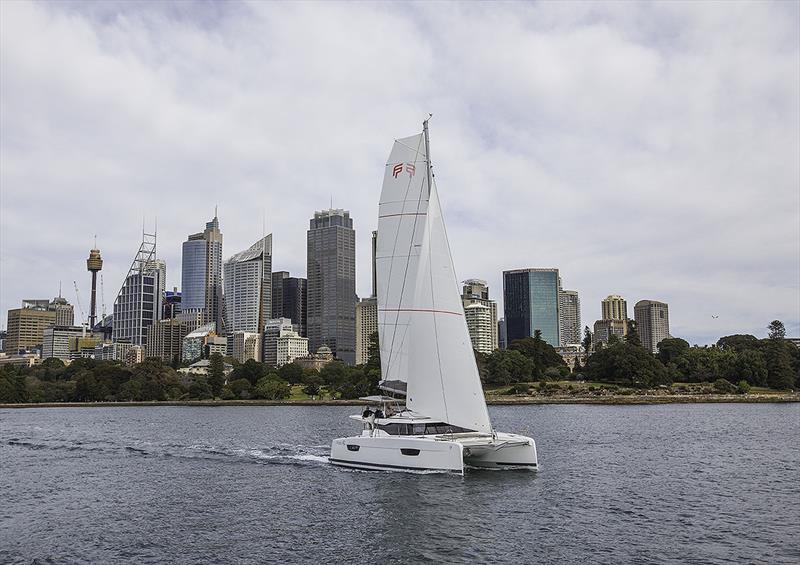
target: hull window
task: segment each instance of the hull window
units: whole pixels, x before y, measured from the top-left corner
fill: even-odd
[[[408,456],[418,456],[420,452],[420,449],[402,448],[401,451],[402,454]]]
[[[353,452],[359,451],[360,447],[359,445],[349,444],[347,444],[347,450]]]

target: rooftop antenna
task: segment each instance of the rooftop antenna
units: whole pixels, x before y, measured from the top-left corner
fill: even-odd
[[[266,208],[262,209],[262,240],[266,235],[266,230],[265,226],[266,222]]]
[[[215,209],[214,216],[216,219],[218,215],[218,205],[215,205]]]
[[[331,192],[330,199],[330,210],[333,210],[333,199],[332,194]]]
[[[63,281],[59,280],[59,293],[58,295],[60,299],[62,296],[62,282]]]

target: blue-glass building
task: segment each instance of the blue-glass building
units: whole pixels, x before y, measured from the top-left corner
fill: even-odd
[[[541,330],[543,340],[555,347],[560,346],[559,323],[559,269],[520,269],[503,272],[504,299],[504,314],[508,346],[515,340],[533,336],[536,329]]]
[[[224,335],[222,272],[222,234],[219,228],[219,222],[216,214],[212,221],[207,223],[205,231],[192,235],[183,243],[182,254],[182,286],[181,307],[183,312],[202,312],[202,324],[215,323],[218,335]]]

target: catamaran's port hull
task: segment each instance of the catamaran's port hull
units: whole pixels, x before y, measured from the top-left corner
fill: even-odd
[[[520,468],[536,470],[538,465],[535,443],[531,438],[509,434],[498,434],[493,438],[488,435],[470,436],[448,439],[438,436],[372,436],[366,435],[335,439],[331,447],[330,462],[340,466],[371,470],[434,471],[464,473],[465,467],[492,468]]]

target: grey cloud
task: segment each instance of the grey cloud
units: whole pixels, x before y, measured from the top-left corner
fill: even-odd
[[[599,300],[609,293],[622,293],[632,303],[645,297],[669,301],[673,333],[703,343],[730,332],[764,333],[769,319],[782,318],[792,334],[800,334],[800,153],[798,9],[797,3],[676,4],[476,4],[80,3],[2,3],[0,142],[2,202],[0,236],[0,310],[16,307],[23,297],[53,295],[62,279],[72,300],[71,281],[77,279],[87,302],[85,258],[95,232],[104,256],[105,299],[109,308],[136,249],[143,215],[149,227],[158,215],[159,253],[168,263],[169,285],[180,285],[180,243],[209,219],[218,203],[227,256],[247,247],[260,236],[263,211],[274,238],[275,267],[304,274],[307,218],[330,203],[352,210],[358,236],[358,292],[369,294],[369,232],[375,227],[381,172],[393,138],[413,134],[428,111],[432,112],[433,157],[458,274],[489,279],[495,297],[500,298],[502,269],[525,266],[560,266],[566,287],[580,290],[585,325],[599,316]]]

